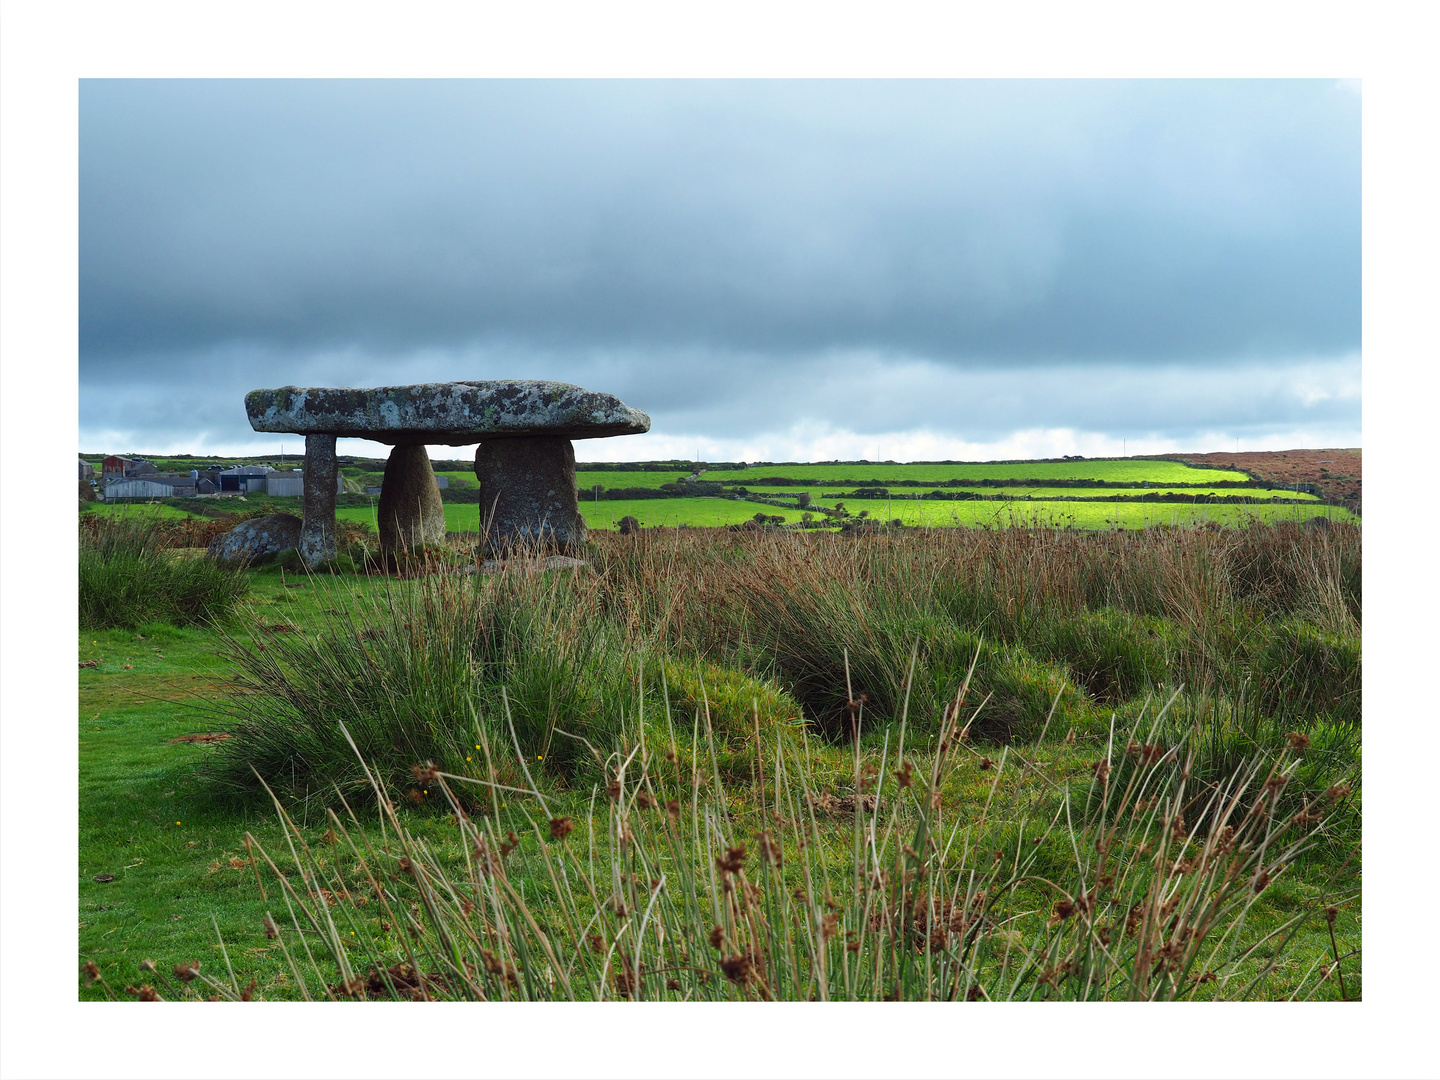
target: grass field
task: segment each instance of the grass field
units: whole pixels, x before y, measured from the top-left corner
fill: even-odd
[[[224,645],[220,632],[152,624],[135,631],[82,631],[79,638],[80,661],[98,660],[97,667],[80,670],[78,728],[80,803],[78,922],[79,955],[96,961],[114,988],[155,980],[139,968],[142,960],[154,957],[168,965],[201,961],[207,971],[225,971],[216,936],[217,923],[235,968],[256,979],[267,998],[294,998],[293,979],[277,945],[263,934],[264,915],[275,906],[274,890],[263,900],[242,839],[248,830],[265,845],[284,844],[273,810],[263,805],[221,806],[196,783],[195,770],[208,751],[204,745],[171,741],[211,727],[202,712],[205,701],[224,691],[234,668],[216,655]],[[237,630],[263,635],[260,625],[298,619],[309,623],[338,598],[308,585],[299,590],[282,588],[279,576],[254,573],[251,598]],[[439,840],[445,831],[440,819],[418,815],[414,825]],[[357,577],[348,580],[347,595],[373,590],[379,583]],[[104,998],[98,986],[82,992],[84,999]]]
[[[878,500],[855,501],[846,505],[853,514],[868,508],[872,517],[884,520],[900,519],[905,525],[935,527],[955,526],[1001,528],[1013,526],[1090,529],[1116,528],[1139,529],[1160,525],[1179,527],[1212,524],[1239,526],[1254,521],[1269,523],[1307,520],[1315,516],[1353,523],[1359,519],[1343,508],[1325,506],[1204,504],[1193,506],[1171,503],[1090,503],[1033,501],[1027,502],[957,502],[938,500],[895,500],[888,503]]]
[[[963,526],[968,527],[1045,526],[1089,529],[1112,528],[1138,529],[1158,525],[1182,526],[1207,524],[1242,525],[1252,520],[1267,522],[1302,521],[1318,516],[1353,524],[1359,520],[1351,511],[1333,506],[1249,505],[1047,501],[1040,499],[1011,502],[896,499],[885,500],[852,500],[845,505],[853,515],[865,509],[872,518],[885,521],[898,519],[907,525],[933,527]],[[644,527],[667,526],[716,527],[746,522],[758,512],[784,517],[788,524],[801,521],[803,511],[747,501],[721,498],[695,498],[588,501],[580,499],[580,509],[590,529],[614,530],[623,516],[635,516]],[[85,509],[105,515],[146,516],[177,519],[189,516],[183,511],[164,504],[93,504]],[[478,532],[481,510],[479,504],[445,503],[447,532]],[[364,506],[338,509],[337,518],[375,525],[375,511]],[[823,489],[810,489],[815,502],[820,503]],[[833,506],[837,500],[826,499],[822,505]],[[299,506],[287,510],[298,514]]]
[[[309,656],[325,665],[366,639],[334,705],[352,728],[432,708],[455,677],[454,643],[483,648],[493,633],[520,633],[499,661],[476,662],[474,680],[504,678],[549,817],[573,822],[569,852],[606,851],[620,825],[605,816],[605,777],[558,736],[532,734],[531,718],[576,691],[567,664],[579,633],[603,651],[582,672],[598,696],[572,698],[573,717],[562,722],[603,745],[635,723],[634,696],[641,684],[656,790],[669,799],[680,769],[704,765],[729,792],[705,782],[706,828],[745,838],[774,825],[761,812],[780,777],[756,748],[778,753],[796,709],[817,723],[802,756],[816,791],[842,797],[865,769],[898,799],[891,775],[904,698],[916,753],[933,744],[942,705],[953,695],[985,627],[976,674],[989,723],[934,790],[965,849],[1005,848],[1057,881],[1074,872],[1068,835],[1031,832],[1060,813],[1059,792],[1073,789],[1079,814],[1109,740],[1185,683],[1161,739],[1185,741],[1197,754],[1197,783],[1257,750],[1292,763],[1287,800],[1358,774],[1359,530],[1308,531],[1291,527],[1153,534],[940,531],[858,542],[826,534],[659,533],[631,539],[598,532],[589,556],[596,573],[404,580],[343,575],[286,580],[264,568],[244,572],[252,590],[231,627],[81,631],[78,717],[80,758],[79,950],[113,988],[154,982],[165,997],[201,997],[201,985],[163,980],[173,966],[194,963],[227,981],[216,925],[239,980],[272,1000],[301,996],[284,949],[315,952],[323,981],[339,979],[322,935],[290,932],[283,886],[261,862],[264,898],[243,839],[247,829],[285,869],[287,840],[264,798],[220,798],[212,780],[216,754],[244,743],[195,744],[174,739],[235,725],[270,699],[265,669],[303,681]],[[1214,983],[1185,984],[1187,995],[1339,997],[1338,981],[1319,977],[1339,949],[1349,997],[1360,994],[1359,803],[1318,850],[1293,862],[1247,904],[1235,938],[1248,946]],[[408,941],[365,894],[356,856],[332,844],[320,799],[291,804],[296,833],[331,892],[343,953],[404,958]],[[517,833],[507,878],[548,924],[569,899],[552,884],[547,842],[531,825],[533,801],[504,792],[471,808],[495,838]],[[834,885],[842,928],[868,925],[843,892],[855,831],[846,816],[819,820],[809,851],[786,849],[786,896],[803,865]],[[417,790],[395,820],[443,874],[463,875],[468,861],[455,821]],[[1048,889],[1021,882],[995,943],[1059,962]],[[646,856],[681,889],[687,858],[712,859],[698,831]],[[868,721],[857,758],[829,727],[841,702],[864,691]],[[705,936],[711,913],[664,914],[668,934]],[[315,759],[298,749],[269,780],[285,791]],[[695,740],[703,694],[720,740],[703,757]],[[645,996],[715,996],[687,975],[682,992],[648,981]],[[447,770],[484,776],[468,736]],[[662,814],[634,822],[642,844],[659,843]],[[406,665],[401,682],[372,684],[376,662]],[[1285,758],[1286,730],[1310,732],[1311,750]],[[582,996],[625,996],[601,971]],[[926,968],[903,976],[911,994],[929,996]],[[1037,967],[1024,993],[1059,994]],[[924,645],[910,689],[902,672],[915,642]],[[281,710],[272,737],[291,739],[297,722]],[[455,604],[472,604],[482,635],[467,629]],[[624,918],[602,915],[604,937],[625,934]],[[440,746],[394,760],[409,787],[410,756],[441,755]],[[511,759],[501,778],[511,787],[529,784]],[[266,911],[288,928],[278,940],[265,934]],[[356,824],[382,844],[373,810]],[[679,741],[675,777],[659,751]],[[721,997],[745,994],[715,970]],[[1338,903],[1333,948],[1324,907]],[[519,996],[551,996],[542,978]],[[872,994],[847,978],[843,996]],[[758,726],[752,729],[752,700],[765,702]],[[594,877],[581,858],[566,874]],[[81,998],[104,997],[100,984],[80,989]],[[649,655],[646,679],[628,664]],[[972,842],[967,822],[990,822]],[[334,694],[316,683],[301,696]],[[670,677],[664,697],[655,664]],[[408,895],[392,873],[387,888]]]
[[[802,511],[722,498],[699,498],[585,501],[582,497],[579,507],[590,529],[616,529],[624,516],[634,516],[643,527],[688,525],[694,527],[725,526],[751,520],[757,512],[783,517],[788,522],[798,522],[802,517]]]
[[[968,492],[983,496],[1003,496],[1018,499],[1032,499],[1097,498],[1101,499],[1134,498],[1149,494],[1178,496],[1184,498],[1208,495],[1220,497],[1235,496],[1253,499],[1279,499],[1317,502],[1318,497],[1309,493],[1279,488],[1181,488],[1156,486],[1143,489],[1128,488],[1015,486],[1011,487],[965,487],[940,489],[947,493]],[[843,489],[797,487],[776,490],[809,491],[813,499],[843,499]],[[897,494],[922,494],[924,489],[894,489]],[[762,494],[765,488],[747,489]]]
[[[82,513],[88,512],[111,516],[148,517],[163,519],[181,519],[192,516],[184,509],[161,502],[119,502],[111,503],[93,502],[84,504],[80,508]],[[244,503],[237,506],[244,507]]]
[[[1038,498],[1108,496],[1118,494],[1138,496],[1147,493],[1193,496],[1197,494],[1240,495],[1252,498],[1281,498],[1313,501],[1317,496],[1285,488],[1185,488],[1165,486],[1166,481],[1146,480],[1154,486],[1143,489],[1015,486],[1011,487],[972,486],[944,489],[948,491],[968,491],[983,495],[1008,495],[1019,498]],[[593,496],[595,484],[606,490],[631,487],[657,489],[678,479],[678,474],[660,473],[579,472],[577,480],[582,501],[587,493]],[[752,475],[750,485],[743,479],[725,480],[759,494],[774,491],[796,492],[806,490],[815,498],[834,496],[844,488],[826,487],[810,487],[803,483],[775,487],[754,484]],[[708,481],[717,476],[707,472],[702,479]],[[899,488],[900,492],[915,492],[913,488]],[[942,476],[934,481],[939,483],[951,478]],[[902,478],[886,476],[889,481]],[[1196,478],[1195,483],[1206,482]]]
[[[1249,480],[1244,473],[1231,470],[1193,468],[1179,462],[1137,459],[1041,462],[954,464],[937,463],[845,465],[817,464],[755,466],[745,470],[706,472],[702,479],[739,483],[767,476],[834,481],[905,480],[936,482],[953,479],[1018,479],[1103,480],[1108,482],[1205,483]]]
[[[1323,506],[1315,496],[1281,488],[1182,488],[1169,485],[1246,480],[1244,473],[1221,469],[1194,468],[1178,462],[1141,459],[961,465],[932,464],[800,465],[756,466],[746,470],[708,471],[702,479],[748,486],[757,496],[807,493],[814,505],[832,507],[845,500],[842,491],[803,484],[806,479],[886,484],[906,480],[938,483],[958,479],[1100,480],[1151,484],[1147,489],[1018,486],[953,489],[988,496],[1005,495],[1016,502],[894,499],[886,500],[851,499],[845,504],[850,513],[909,525],[991,527],[1043,525],[1086,529],[1141,528],[1153,525],[1240,524],[1250,521],[1292,521],[1318,515],[1339,521],[1357,521],[1351,511]],[[592,498],[595,484],[610,490],[627,487],[659,488],[685,475],[679,467],[664,471],[583,470],[577,473],[581,511],[592,530],[612,530],[626,516],[634,516],[644,526],[723,527],[751,520],[758,511],[796,524],[805,511],[720,497],[614,500]],[[1315,509],[1292,505],[1147,503],[1114,501],[1076,502],[1071,500],[1110,496],[1127,498],[1147,494],[1182,496],[1214,495],[1315,503]],[[482,518],[479,504],[454,501],[445,503],[447,532],[477,532]],[[183,516],[184,511],[164,504],[90,505],[86,508],[104,514]],[[340,508],[339,517],[375,526],[375,507]],[[767,476],[783,476],[803,482],[775,489],[754,483]],[[457,487],[474,483],[473,474],[466,470],[441,471]],[[268,499],[274,506],[299,515],[300,499]],[[223,508],[242,512],[256,504],[237,500]],[[899,488],[896,495],[919,494],[915,489]]]

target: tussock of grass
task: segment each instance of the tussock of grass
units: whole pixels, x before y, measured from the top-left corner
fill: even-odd
[[[239,570],[205,558],[169,551],[164,524],[150,518],[86,517],[81,522],[79,554],[79,601],[81,625],[91,629],[132,628],[153,622],[194,625],[227,621],[245,595],[249,584]]]
[[[603,538],[591,544],[590,567],[576,572],[460,576],[453,567],[393,588],[382,599],[346,604],[317,634],[256,643],[233,639],[229,655],[244,673],[218,720],[234,731],[214,774],[234,789],[256,791],[251,766],[288,798],[363,789],[363,780],[335,725],[343,718],[394,796],[404,793],[409,762],[431,759],[451,769],[474,750],[476,724],[498,732],[508,706],[520,749],[539,766],[572,782],[594,768],[587,753],[562,730],[607,746],[626,708],[645,708],[653,729],[667,690],[680,715],[693,718],[705,704],[725,756],[752,738],[754,705],[764,721],[800,719],[834,741],[852,738],[860,703],[872,729],[895,721],[908,702],[912,728],[933,734],[978,651],[973,689],[987,702],[969,735],[992,744],[1024,744],[1047,727],[1097,736],[1148,698],[1186,687],[1175,711],[1257,709],[1284,733],[1327,719],[1358,720],[1359,640],[1347,595],[1358,578],[1359,533],[1266,527],[1236,532],[1117,534],[925,532],[873,538],[717,533]],[[1331,629],[1344,614],[1351,632]]]
[[[556,735],[557,727],[605,743],[613,737],[614,702],[630,688],[630,671],[613,626],[590,615],[593,580],[565,574],[465,578],[454,574],[394,583],[378,596],[340,598],[343,587],[333,586],[339,604],[314,633],[227,637],[225,655],[237,668],[232,695],[214,705],[211,719],[233,733],[206,765],[205,776],[224,791],[253,794],[261,776],[288,799],[332,799],[336,789],[352,798],[370,787],[338,724],[343,720],[391,793],[398,796],[415,788],[408,766],[430,759],[453,771],[475,756],[479,730],[503,722],[507,713],[527,754],[562,776],[584,752],[582,745]],[[316,577],[313,587],[325,589],[325,578]]]

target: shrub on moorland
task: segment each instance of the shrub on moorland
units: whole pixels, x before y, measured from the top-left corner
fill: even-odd
[[[81,520],[79,552],[79,604],[81,625],[90,628],[136,627],[153,621],[184,625],[222,623],[228,619],[249,588],[241,570],[203,557],[167,551],[163,524],[150,520],[113,516],[85,515]]]

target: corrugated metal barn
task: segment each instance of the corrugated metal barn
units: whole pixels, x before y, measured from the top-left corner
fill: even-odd
[[[300,497],[304,494],[303,474],[299,469],[292,472],[271,472],[266,478],[265,493],[271,496],[289,497]],[[337,474],[336,494],[344,493],[343,478]]]
[[[125,499],[157,499],[174,497],[175,490],[170,484],[156,482],[146,479],[117,479],[106,485],[103,490],[103,498],[106,502]]]

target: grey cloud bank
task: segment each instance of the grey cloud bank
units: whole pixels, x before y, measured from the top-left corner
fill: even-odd
[[[763,448],[766,436],[816,424],[864,435],[923,431],[969,444],[1001,444],[1016,431],[1047,428],[1173,440],[1219,432],[1271,437],[1302,431],[1358,442],[1360,317],[1359,95],[1331,82],[86,82],[80,93],[81,435],[152,448],[245,445],[244,392],[262,385],[375,385],[445,379],[552,378],[610,392],[653,415],[653,435],[612,444],[629,457],[652,456],[665,441],[730,440]]]

